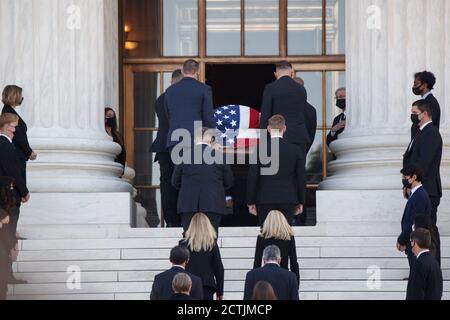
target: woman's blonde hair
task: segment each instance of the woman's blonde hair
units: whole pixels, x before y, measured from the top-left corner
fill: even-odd
[[[6,105],[8,105],[12,107],[15,107],[21,104],[22,100],[22,88],[15,85],[9,85],[4,88],[2,95],[2,102]]]
[[[203,213],[196,213],[192,219],[189,227],[185,235],[185,239],[188,243],[189,248],[194,252],[207,251],[211,251],[214,247],[217,238],[217,234],[215,230],[208,217]]]
[[[277,210],[272,210],[268,215],[265,221],[262,229],[261,236],[266,239],[272,238],[282,240],[290,240],[293,235],[294,237],[294,232],[290,225],[283,214]]]

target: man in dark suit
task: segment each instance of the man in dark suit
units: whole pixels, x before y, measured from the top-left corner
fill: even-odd
[[[415,77],[413,92],[416,95],[420,95],[422,99],[426,101],[430,105],[431,111],[431,116],[433,123],[439,131],[440,125],[441,110],[439,103],[432,93],[434,86],[436,83],[436,79],[433,73],[427,71],[423,71],[415,74],[414,79]],[[413,124],[411,130],[411,138],[414,138],[418,131],[418,127]]]
[[[155,140],[151,147],[150,152],[156,153],[155,162],[159,162],[160,168],[160,184],[162,208],[167,227],[177,227],[181,226],[180,218],[177,212],[177,206],[178,192],[172,185],[172,178],[174,167],[169,151],[167,149],[167,140],[169,129],[169,121],[165,107],[165,92],[157,100],[155,106],[156,113],[159,121],[159,127],[156,139]],[[176,70],[172,75],[172,85],[178,83],[183,77],[181,70]]]
[[[430,253],[431,236],[428,230],[419,228],[412,233],[410,238],[412,250],[416,258],[416,260],[412,268],[408,283],[406,300],[442,300],[443,284],[442,270],[437,262]]]
[[[278,300],[299,300],[299,287],[296,276],[294,273],[280,267],[281,258],[280,249],[274,245],[266,247],[263,253],[263,260],[264,266],[261,268],[255,269],[247,273],[245,283],[244,300],[250,300],[253,294],[254,286],[260,281],[265,281],[270,283]]]
[[[307,151],[306,153],[308,154],[315,140],[315,138],[317,131],[317,112],[314,106],[313,106],[309,103],[307,98],[305,109],[305,120],[308,133],[310,137],[310,141],[311,141],[307,146]],[[304,87],[305,85],[304,81],[303,79],[299,77],[295,77],[294,80],[298,83]],[[307,94],[306,99],[308,96]]]
[[[307,94],[305,88],[293,80],[293,69],[291,64],[285,60],[276,65],[276,71],[275,75],[277,79],[274,83],[267,85],[264,92],[261,110],[261,129],[267,129],[269,119],[275,115],[282,115],[286,120],[287,129],[286,140],[298,146],[306,157],[308,146],[311,142],[311,139],[307,129],[305,115],[305,110]]]
[[[212,94],[212,88],[198,81],[198,76],[199,64],[194,60],[189,60],[184,63],[183,70],[184,79],[169,88],[166,92],[164,102],[166,108],[169,121],[169,128],[167,140],[167,147],[170,149],[182,141],[184,146],[192,147],[194,139],[194,128],[195,122],[202,122],[199,125],[200,128],[204,127],[216,129],[216,125],[214,113]],[[174,131],[179,129],[183,129],[188,131],[190,135],[189,141],[185,141],[186,138],[171,137]]]
[[[302,152],[295,146],[283,138],[286,131],[286,122],[283,116],[279,115],[275,115],[269,121],[268,129],[271,136],[271,142],[268,147],[270,156],[274,164],[273,158],[276,157],[275,161],[278,161],[279,165],[278,171],[273,175],[266,175],[262,174],[263,164],[250,165],[248,180],[247,202],[249,206],[249,210],[251,214],[256,214],[262,227],[269,212],[273,210],[279,210],[284,214],[288,222],[292,223],[294,216],[302,213],[305,199],[305,189],[306,185],[305,172],[305,158]],[[278,150],[271,150],[275,146],[279,146]]]
[[[18,125],[19,117],[16,115],[9,113],[5,113],[0,116],[0,175],[14,179],[14,193],[16,200],[16,208],[10,211],[10,223],[11,237],[17,242],[16,234],[18,221],[20,213],[20,206],[22,202],[25,203],[31,198],[23,175],[21,171],[21,163],[20,161],[13,143],[14,134]],[[12,261],[10,267],[8,283],[15,284],[21,284],[26,283],[26,281],[17,279],[14,277],[12,269]]]
[[[192,289],[189,296],[196,300],[203,300],[203,288],[201,279],[185,270],[187,264],[190,256],[189,250],[184,246],[177,246],[172,249],[170,255],[170,261],[173,265],[172,268],[155,276],[150,297],[151,300],[169,300],[173,297],[175,293],[173,289],[173,280],[178,273],[184,273],[188,274],[192,281]]]
[[[335,92],[336,106],[343,112],[334,118],[332,128],[327,136],[327,145],[330,146],[332,142],[338,140],[340,134],[344,132],[346,125],[346,88],[340,88]]]
[[[411,120],[419,129],[409,145],[404,155],[403,163],[403,167],[410,165],[416,165],[423,170],[423,185],[425,189],[429,194],[432,206],[431,218],[433,227],[433,233],[436,238],[436,258],[440,265],[440,241],[439,232],[437,226],[437,211],[442,195],[442,190],[440,174],[440,169],[442,154],[443,143],[442,138],[436,126],[433,125],[431,116],[432,114],[431,107],[424,99],[413,103]]]
[[[184,158],[183,163],[175,167],[172,182],[174,187],[179,190],[178,205],[178,211],[181,215],[181,221],[184,231],[188,229],[193,216],[198,212],[202,212],[207,215],[217,232],[218,232],[222,216],[226,214],[226,196],[225,191],[232,187],[234,178],[229,165],[224,164],[224,155],[215,151],[211,146],[214,141],[214,133],[206,127],[197,131],[196,144],[187,156],[191,159]]]
[[[422,185],[422,170],[414,165],[410,165],[402,169],[401,173],[403,174],[403,186],[411,190],[404,212],[401,223],[401,233],[398,238],[397,243],[397,249],[402,252],[405,252],[408,258],[409,264],[411,269],[415,259],[414,255],[411,250],[410,241],[410,236],[414,222],[417,216],[426,216],[430,217],[432,208],[428,193],[426,191]]]

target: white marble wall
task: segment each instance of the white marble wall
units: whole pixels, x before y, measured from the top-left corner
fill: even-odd
[[[0,36],[3,46],[0,52],[0,87],[9,84],[16,84],[24,88],[25,101],[19,111],[29,125],[30,129],[29,133],[31,145],[39,153],[39,160],[29,165],[29,184],[32,192],[97,192],[130,191],[129,184],[117,178],[123,169],[112,161],[120,149],[105,132],[103,107],[118,105],[118,1],[112,0],[0,0]]]
[[[450,130],[449,126],[450,112],[450,94],[447,90],[450,84],[450,0],[347,0],[346,13],[347,46],[346,50],[347,64],[347,77],[348,125],[345,132],[337,142],[333,143],[332,148],[339,159],[329,165],[332,176],[321,185],[323,190],[336,189],[343,190],[398,189],[401,184],[399,172],[402,166],[402,156],[409,144],[411,123],[409,119],[411,104],[420,98],[412,94],[413,77],[416,72],[426,70],[434,72],[437,78],[434,94],[440,102],[442,111],[441,122],[441,132],[445,145],[442,166],[443,186],[450,190]]]

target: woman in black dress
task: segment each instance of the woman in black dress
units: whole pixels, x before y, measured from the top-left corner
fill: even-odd
[[[126,150],[124,145],[124,141],[123,137],[118,130],[117,119],[116,112],[111,108],[105,108],[105,128],[108,135],[112,137],[114,142],[119,144],[122,149],[120,154],[116,157],[115,162],[120,163],[125,170],[126,160]]]
[[[181,245],[185,245],[190,251],[190,259],[187,265],[186,270],[202,279],[204,296],[204,300],[213,300],[216,293],[217,300],[222,300],[224,287],[224,269],[219,248],[217,244],[217,234],[208,217],[202,213],[197,213],[193,218],[187,231],[186,232],[185,239],[180,242]]]
[[[300,283],[299,265],[297,259],[296,245],[295,241],[294,232],[292,228],[284,216],[280,211],[272,210],[268,215],[264,223],[261,233],[258,237],[255,253],[254,268],[259,268],[262,264],[262,258],[264,249],[268,246],[275,245],[280,248],[282,259],[280,265],[283,268],[289,270],[288,266],[290,263],[290,271],[295,274],[299,283]]]

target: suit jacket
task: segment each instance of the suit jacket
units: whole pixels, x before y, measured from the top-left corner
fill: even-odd
[[[425,98],[425,99],[430,105],[430,106],[432,110],[432,115],[433,123],[439,131],[440,125],[440,123],[441,111],[439,103],[432,93]],[[417,133],[417,132],[419,128],[415,125],[413,123],[411,130],[411,139],[413,139]]]
[[[411,252],[410,245],[410,235],[412,231],[412,227],[414,223],[416,216],[423,215],[431,216],[432,205],[428,194],[422,185],[420,188],[415,191],[413,195],[409,198],[404,211],[401,224],[401,233],[398,238],[398,243],[402,245],[406,245],[408,248],[407,252]]]
[[[15,114],[19,117],[19,121],[14,137],[13,142],[16,148],[18,156],[21,161],[28,161],[33,151],[30,146],[27,135],[27,125],[14,109],[11,106],[5,105],[2,110],[2,114],[7,113]]]
[[[8,139],[4,136],[0,136],[0,176],[5,176],[13,178],[15,180],[14,184],[18,205],[21,201],[21,198],[26,196],[29,192],[27,188],[25,180],[21,172],[21,168],[20,161],[13,143],[10,143]]]
[[[202,126],[215,129],[216,125],[214,113],[212,94],[212,88],[192,78],[186,77],[179,82],[168,88],[165,95],[164,100],[165,107],[167,111],[167,116],[169,120],[169,128],[167,140],[167,147],[172,147],[181,141],[171,141],[171,137],[174,130],[179,129],[185,129],[189,131],[192,137],[191,142],[193,142],[194,134],[194,121],[203,121]]]
[[[179,190],[178,207],[178,212],[182,213],[203,212],[207,213],[226,214],[226,200],[225,190],[230,189],[233,184],[233,175],[229,166],[224,164],[215,164],[209,165],[203,159],[201,164],[183,164],[176,166],[173,174],[172,181],[173,186]],[[193,152],[203,152],[214,155],[217,153],[207,145],[196,145]]]
[[[169,128],[169,120],[167,115],[167,111],[165,109],[165,92],[156,100],[155,107],[156,113],[158,118],[159,126],[156,138],[151,147],[150,152],[155,153],[167,152],[167,144]]]
[[[437,261],[429,252],[426,252],[421,254],[413,265],[409,278],[407,289],[407,295],[406,300],[441,300],[443,291],[443,278],[441,269]]]
[[[291,143],[300,144],[308,144],[312,142],[306,126],[305,114],[306,98],[307,94],[305,88],[293,80],[291,77],[285,76],[271,84],[267,85],[264,92],[261,110],[261,129],[267,129],[268,125],[268,120],[273,116],[278,114],[284,116],[286,120],[287,130],[285,138]]]
[[[203,300],[203,290],[202,283],[200,278],[188,272],[180,267],[175,266],[170,269],[155,276],[153,284],[152,291],[150,297],[151,300],[170,300],[173,295],[175,294],[172,288],[172,283],[175,276],[179,273],[187,273],[190,277],[192,281],[192,288],[190,296],[195,300]]]
[[[286,140],[277,138],[279,139],[279,169],[276,175],[261,175],[262,164],[254,165],[250,165],[247,188],[247,204],[305,204],[305,190],[306,186],[305,169],[305,160],[299,148]],[[271,146],[269,143],[268,148],[269,154],[271,154]]]
[[[331,131],[328,133],[327,138],[327,144],[329,147],[331,143],[337,140],[338,140],[338,136],[343,133],[345,129],[342,129],[337,132],[336,132],[334,136],[332,135]],[[335,117],[332,127],[336,126],[340,121],[345,121],[346,119],[345,113],[341,113],[341,114]]]
[[[307,147],[307,153],[309,152],[315,140],[315,138],[317,131],[317,113],[316,109],[312,105],[307,102],[306,101],[305,111],[306,125],[308,133],[310,137],[310,142]]]
[[[417,134],[415,139],[412,142],[412,146],[405,151],[403,162],[403,166],[414,164],[419,166],[423,171],[423,179],[422,183],[430,197],[442,197],[442,190],[440,173],[440,169],[442,154],[443,143],[442,138],[436,126],[429,124],[422,131]]]
[[[244,300],[250,300],[253,294],[253,289],[258,281],[266,281],[270,283],[273,288],[278,300],[299,300],[299,288],[295,274],[282,268],[275,264],[266,264],[264,267],[252,270],[247,273],[245,283]]]
[[[254,269],[261,267],[262,264],[263,252],[265,248],[271,245],[275,245],[279,247],[281,252],[281,257],[282,259],[280,265],[283,269],[289,270],[288,263],[290,264],[290,269],[296,276],[298,284],[300,281],[299,265],[297,259],[297,255],[295,237],[291,237],[291,240],[283,240],[271,238],[267,239],[261,236],[257,236],[257,242],[255,252]]]
[[[172,301],[190,301],[194,300],[193,298],[184,294],[176,293],[178,294],[174,294],[170,299]]]
[[[189,249],[190,253],[190,257],[186,270],[199,277],[202,281],[203,287],[208,287],[212,288],[216,291],[218,296],[223,296],[224,290],[224,268],[221,257],[220,250],[217,244],[214,246],[213,250],[209,251],[205,251],[197,252],[192,251],[187,242],[181,240],[180,244],[185,246]]]

